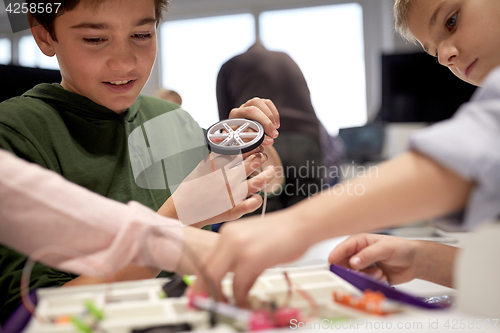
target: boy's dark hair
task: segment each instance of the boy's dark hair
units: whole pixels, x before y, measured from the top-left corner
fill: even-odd
[[[37,12],[30,14],[35,20],[45,28],[50,35],[53,40],[57,41],[54,28],[54,21],[56,17],[61,15],[65,12],[73,10],[82,0],[26,0],[27,4],[34,3],[36,4],[41,3],[45,5],[48,3],[52,3],[52,8],[57,8],[57,4],[61,3],[61,4],[57,13],[56,14],[54,10],[50,13],[39,13]],[[155,11],[156,25],[158,25],[162,18],[164,10],[167,10],[169,2],[169,0],[154,0],[155,6]],[[87,5],[96,7],[108,0],[84,0]]]

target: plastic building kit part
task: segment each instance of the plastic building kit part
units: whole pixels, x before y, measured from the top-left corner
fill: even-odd
[[[168,325],[164,325],[137,330],[136,329],[132,330],[132,333],[170,333],[185,332],[192,331],[192,328],[193,329],[191,325],[186,323],[182,323],[184,324]]]
[[[394,303],[390,303],[386,298],[383,293],[379,291],[375,292],[368,289],[364,291],[363,296],[359,297],[354,295],[345,293],[333,292],[333,300],[338,303],[372,314],[381,315],[385,315],[393,313],[399,312],[399,307]]]
[[[166,297],[179,297],[183,296],[188,286],[188,284],[184,281],[188,281],[185,277],[177,276],[179,275],[174,275],[170,281],[165,284],[162,288],[166,295]]]
[[[341,295],[361,295],[358,289],[330,271],[326,265],[303,267],[286,267],[286,279],[283,268],[276,268],[268,270],[261,275],[249,293],[249,301],[250,309],[241,309],[228,304],[216,303],[206,295],[195,295],[188,290],[187,295],[182,297],[166,297],[162,287],[170,280],[162,278],[147,280],[116,282],[112,286],[104,284],[62,288],[37,289],[38,302],[37,311],[45,321],[38,321],[33,317],[24,333],[63,333],[90,332],[129,333],[135,331],[143,333],[161,333],[185,330],[177,325],[189,324],[194,331],[223,332],[233,332],[263,329],[270,326],[274,329],[281,327],[289,327],[293,329],[293,323],[304,323],[329,318],[336,322],[343,318],[348,320],[374,316],[331,300],[334,291]],[[230,300],[233,296],[232,279],[230,274],[222,282],[223,292]],[[402,313],[416,311],[411,307],[398,304]],[[169,286],[175,289],[175,285],[184,279],[179,275]],[[81,329],[77,328],[72,318],[78,319]],[[89,307],[88,301],[92,301],[93,306]],[[386,310],[386,305],[382,305],[382,310]]]
[[[429,309],[444,309],[436,304],[425,303],[423,300],[403,292],[397,290],[389,286],[378,281],[374,280],[363,274],[358,272],[352,271],[344,267],[336,265],[330,265],[330,271],[342,278],[360,290],[364,290],[368,289],[382,292],[387,298],[424,308]]]
[[[248,152],[260,146],[264,140],[264,130],[261,124],[251,120],[240,118],[234,118],[221,121],[211,126],[205,133],[205,141],[208,149],[213,152],[224,155],[236,155]]]
[[[229,304],[216,302],[212,299],[205,296],[203,297],[190,295],[190,303],[196,308],[208,311],[217,315],[219,320],[229,321],[233,327],[239,327],[245,330],[254,331],[268,330],[268,329],[288,327],[291,321],[292,320],[302,321],[301,311],[296,308],[287,307],[274,310],[265,309],[255,311],[239,308]]]

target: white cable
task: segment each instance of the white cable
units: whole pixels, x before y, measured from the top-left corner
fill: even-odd
[[[264,194],[262,210],[261,218],[264,218],[266,210],[267,204],[267,185],[264,189]],[[262,165],[260,168],[261,173],[263,172]]]

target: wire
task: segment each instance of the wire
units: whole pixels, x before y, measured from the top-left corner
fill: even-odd
[[[28,258],[23,268],[20,285],[20,294],[22,303],[24,306],[38,322],[43,323],[49,322],[46,319],[38,315],[36,308],[29,297],[29,283],[32,270],[36,262],[48,255],[57,255],[75,260],[80,261],[82,264],[97,270],[103,272],[105,277],[108,281],[106,282],[113,282],[113,269],[111,265],[88,257],[84,254],[78,251],[55,245],[49,245],[34,251]],[[105,301],[107,298],[108,289],[106,287],[105,292]]]
[[[264,187],[264,193],[263,204],[262,209],[261,218],[264,218],[266,212],[267,202],[267,187],[268,186]],[[263,169],[261,165],[260,168],[260,173],[263,173]]]
[[[311,296],[311,295],[296,285],[296,290],[299,294],[301,296],[309,303],[312,310],[311,314],[309,315],[312,317],[317,317],[319,312],[319,308],[317,304]]]
[[[293,282],[286,271],[283,272],[283,273],[288,286],[288,289],[287,296],[284,303],[283,307],[288,307],[292,298],[293,290],[297,291],[298,294],[308,302],[312,310],[311,315],[313,317],[317,317],[319,310],[318,304],[315,301],[310,294],[302,289],[299,284]]]
[[[285,270],[283,273],[286,281],[287,283],[287,294],[283,307],[288,307],[291,301],[293,294],[293,289],[292,282],[289,277],[288,273]]]

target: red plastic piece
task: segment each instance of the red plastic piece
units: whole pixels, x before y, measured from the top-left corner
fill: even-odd
[[[275,322],[277,327],[290,327],[290,323],[292,319],[296,319],[299,323],[301,320],[301,314],[299,309],[293,308],[279,308],[281,309],[277,309],[275,313],[274,312]]]
[[[195,303],[195,298],[208,298],[208,294],[205,292],[201,292],[201,293],[196,295],[192,289],[188,289],[186,292],[186,296],[188,299],[188,308],[192,309],[196,308]]]
[[[257,311],[253,313],[248,323],[248,329],[251,331],[257,331],[271,329],[275,327],[274,323],[268,311],[262,310],[264,311]]]

